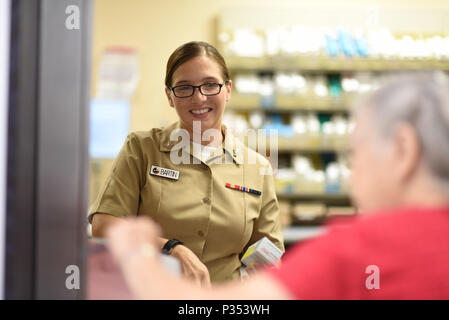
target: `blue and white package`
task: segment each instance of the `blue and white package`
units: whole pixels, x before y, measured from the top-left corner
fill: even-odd
[[[342,50],[346,56],[353,57],[356,53],[356,51],[355,42],[352,36],[346,30],[340,29],[338,33],[338,41]]]
[[[333,57],[337,56],[339,53],[339,46],[337,40],[333,38],[330,36],[326,35],[326,49],[329,55]]]

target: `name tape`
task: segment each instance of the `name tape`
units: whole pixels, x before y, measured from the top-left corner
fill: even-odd
[[[170,179],[177,180],[179,179],[179,176],[180,172],[175,170],[170,169],[152,165],[150,170],[150,174],[154,176],[158,176]]]

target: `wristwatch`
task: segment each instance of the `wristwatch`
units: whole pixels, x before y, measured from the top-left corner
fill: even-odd
[[[170,255],[173,248],[178,245],[182,245],[184,243],[179,240],[175,239],[171,239],[166,242],[162,249],[162,252],[165,254]]]

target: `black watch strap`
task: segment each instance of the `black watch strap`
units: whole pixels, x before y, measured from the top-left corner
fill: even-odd
[[[162,252],[169,255],[174,247],[177,245],[183,244],[184,243],[179,240],[175,239],[171,239],[166,242],[162,249]]]

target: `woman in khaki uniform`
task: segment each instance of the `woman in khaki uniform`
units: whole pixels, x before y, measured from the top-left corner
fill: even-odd
[[[161,226],[163,237],[159,239],[160,249],[179,259],[184,274],[202,285],[239,278],[241,264],[240,257],[250,245],[265,236],[283,251],[283,239],[279,216],[279,208],[275,193],[270,164],[265,158],[248,148],[228,132],[221,122],[226,102],[230,100],[232,84],[224,59],[213,46],[203,42],[189,42],[177,48],[169,58],[165,82],[169,106],[174,107],[179,117],[179,121],[165,128],[159,128],[130,134],[115,161],[111,173],[89,211],[89,220],[92,224],[93,237],[104,237],[107,226],[121,218],[142,215],[149,216]]]

